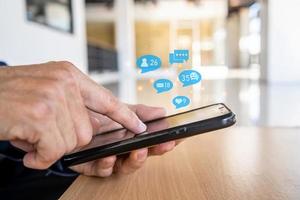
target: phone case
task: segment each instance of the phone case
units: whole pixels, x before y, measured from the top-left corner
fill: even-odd
[[[105,145],[85,150],[64,156],[61,160],[62,163],[65,167],[79,164],[101,158],[113,155],[118,155],[126,153],[138,149],[152,146],[169,141],[180,139],[193,136],[228,127],[233,125],[236,121],[235,114],[223,104],[213,104],[216,105],[222,105],[227,108],[230,112],[230,113],[217,117],[188,124],[164,130],[141,136],[128,139],[110,144]],[[186,112],[192,112],[196,110],[204,108],[209,106],[207,106],[200,108],[196,109]],[[179,113],[179,115],[184,113]]]

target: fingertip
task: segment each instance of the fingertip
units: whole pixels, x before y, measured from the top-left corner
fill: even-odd
[[[147,128],[145,124],[140,120],[139,119],[138,126],[136,132],[137,133],[141,133],[145,132]]]
[[[99,168],[104,169],[110,168],[113,167],[117,158],[116,156],[108,156],[110,157],[103,158],[99,160],[98,164]]]
[[[164,143],[154,147],[152,147],[151,152],[152,155],[161,155],[174,149],[175,145],[176,145],[175,141],[169,141],[171,142]]]
[[[142,149],[136,150],[135,154],[136,154],[134,157],[136,161],[142,162],[142,161],[146,160],[146,159],[148,155],[148,150],[149,149],[146,148]]]
[[[111,168],[103,169],[98,169],[97,174],[98,177],[102,177],[103,178],[111,176],[111,175],[113,172],[113,167],[109,167]]]
[[[164,152],[167,152],[173,150],[173,148],[174,148],[176,144],[175,141],[172,141],[162,144],[162,146],[161,146]]]
[[[176,146],[176,142],[174,141],[170,141],[167,146],[166,149],[168,151],[174,150],[172,149]]]

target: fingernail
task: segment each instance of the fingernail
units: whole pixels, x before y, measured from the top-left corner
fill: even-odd
[[[139,150],[137,157],[138,160],[144,160],[147,155],[147,150]]]
[[[138,126],[138,131],[137,129],[138,133],[141,133],[147,130],[145,129],[147,128],[145,124],[144,123],[140,121],[139,125]]]

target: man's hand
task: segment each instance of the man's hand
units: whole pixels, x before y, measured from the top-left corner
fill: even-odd
[[[25,166],[37,169],[46,169],[66,153],[71,151],[90,142],[93,134],[93,123],[89,115],[90,109],[103,115],[136,133],[143,132],[146,128],[135,112],[129,109],[128,106],[120,102],[108,91],[94,82],[81,72],[69,62],[52,62],[43,64],[0,69],[0,140],[10,140],[14,146],[22,149],[27,152],[23,160]],[[140,151],[131,155],[140,157]],[[147,154],[145,149],[143,155]]]
[[[142,166],[146,160],[148,155],[161,155],[173,149],[175,145],[180,142],[171,141],[171,142],[164,143],[148,149],[146,148],[134,151],[130,153],[128,157],[124,157],[118,158],[116,156],[112,156],[71,167],[71,169],[85,175],[92,176],[105,177],[109,176],[114,172],[120,174],[128,174],[133,172]],[[165,110],[161,108],[151,107],[143,105],[129,105],[130,109],[135,112],[138,117],[142,120],[147,121],[159,118],[165,116]],[[96,113],[90,112],[90,116],[92,120],[94,129],[94,133],[98,133],[122,127],[119,124],[108,118],[102,115]]]

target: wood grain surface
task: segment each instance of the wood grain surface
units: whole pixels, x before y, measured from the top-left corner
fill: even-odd
[[[216,200],[241,200],[248,199],[255,200],[300,199],[300,129],[279,129],[237,127],[197,136],[188,139],[182,143],[174,150],[163,156],[149,158],[144,167],[133,174],[125,176],[120,176],[114,175],[108,178],[95,178],[80,176],[61,197],[61,200],[72,200],[76,199],[85,200],[183,200],[199,200],[203,199]]]

